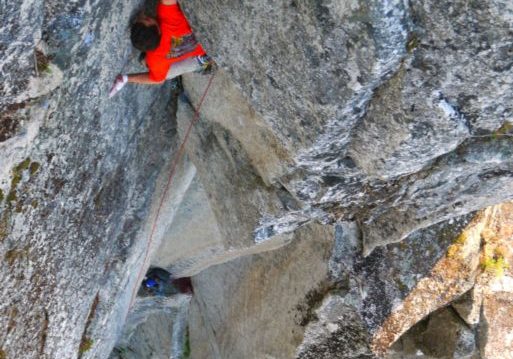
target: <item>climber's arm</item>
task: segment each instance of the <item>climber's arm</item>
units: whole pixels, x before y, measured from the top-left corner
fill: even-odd
[[[150,76],[148,72],[144,73],[140,73],[124,75],[125,74],[119,74],[116,78],[109,92],[109,98],[114,96],[118,92],[128,83],[142,84],[157,85],[161,84],[165,81],[165,77],[162,81],[157,81],[150,78]]]
[[[126,75],[128,76],[128,83],[144,84],[148,84],[155,85],[161,84],[166,80],[158,81],[152,80],[149,75],[149,71],[144,73],[138,73]]]
[[[160,0],[160,2],[164,5],[173,5],[177,3],[177,1],[175,0]]]

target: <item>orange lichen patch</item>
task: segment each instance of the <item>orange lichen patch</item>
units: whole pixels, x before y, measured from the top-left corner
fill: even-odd
[[[373,351],[378,355],[383,355],[396,340],[411,327],[430,313],[440,308],[458,297],[471,288],[475,281],[479,261],[480,241],[480,234],[484,228],[489,211],[485,210],[479,213],[455,240],[448,250],[446,255],[436,264],[430,274],[419,281],[417,285],[404,300],[402,304],[386,319],[381,327],[375,334],[371,346]]]
[[[400,308],[387,318],[380,330],[375,334],[372,346],[373,351],[378,354],[382,354],[405,332],[411,327],[427,315],[432,312],[458,297],[471,288],[475,270],[463,263],[455,263],[450,259],[445,259],[438,264],[429,277],[421,280],[416,287],[405,300]]]
[[[491,284],[505,273],[511,274],[511,268],[513,248],[513,202],[508,202],[487,208],[479,212],[448,249],[446,254],[434,267],[428,276],[420,280],[403,302],[384,322],[380,329],[375,333],[372,345],[373,351],[379,355],[385,353],[392,344],[407,330],[430,313],[450,303],[474,286],[477,297],[484,298],[492,291]]]
[[[483,270],[481,282],[492,281],[498,277],[502,277],[506,271],[511,267],[511,241],[509,241],[513,236],[513,203],[508,202],[492,207],[493,215],[488,218],[487,226],[482,233],[482,249],[480,259],[481,269]]]
[[[462,248],[465,244],[467,240],[467,235],[465,231],[458,236],[454,242],[448,249],[447,253],[447,257],[451,258],[455,258],[457,255],[462,253]]]
[[[503,244],[499,244],[494,250],[495,255],[503,257],[509,257],[511,256],[511,252],[509,248],[505,245]]]
[[[483,231],[483,239],[488,241],[495,242],[502,241],[507,238],[511,238],[513,235],[513,202],[507,202],[491,207],[493,213],[488,219],[486,231]]]

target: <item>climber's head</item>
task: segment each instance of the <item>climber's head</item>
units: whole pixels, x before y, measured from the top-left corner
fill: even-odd
[[[131,39],[132,45],[136,48],[141,51],[147,51],[156,49],[159,45],[161,35],[159,26],[157,21],[155,18],[148,16],[141,12],[136,18],[131,28]]]

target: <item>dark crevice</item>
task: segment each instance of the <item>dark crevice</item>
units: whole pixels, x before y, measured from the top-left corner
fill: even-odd
[[[452,304],[447,307],[458,319],[458,322],[467,328],[472,331],[473,329],[464,319],[456,309],[455,309],[452,305]],[[463,294],[464,295],[467,293]]]
[[[46,345],[49,323],[49,317],[48,313],[46,309],[44,309],[43,312],[43,325],[41,333],[40,341],[40,345],[39,352],[42,357],[44,354],[44,350]]]
[[[298,210],[302,207],[300,202],[293,193],[294,192],[289,191],[283,184],[279,183],[277,188],[276,191],[277,195],[285,209],[288,210]]]
[[[92,340],[87,335],[88,330],[95,315],[99,301],[99,292],[97,292],[93,301],[90,308],[82,336],[80,345],[79,349],[78,358],[80,359],[81,358],[83,353],[90,349],[90,348],[92,344]]]
[[[307,326],[310,322],[318,320],[318,318],[315,312],[318,309],[325,297],[331,293],[337,292],[341,289],[338,284],[327,280],[320,283],[316,288],[311,290],[306,294],[304,298],[300,303],[296,305],[296,309],[298,313],[298,317],[296,317],[296,323],[303,327]]]

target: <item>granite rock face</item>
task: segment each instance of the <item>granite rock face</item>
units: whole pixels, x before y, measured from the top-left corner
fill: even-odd
[[[133,291],[148,237],[144,225],[150,211],[160,172],[168,164],[169,156],[175,145],[176,129],[174,118],[176,99],[167,86],[139,91],[135,88],[126,90],[124,99],[109,101],[106,96],[111,80],[123,67],[137,69],[136,65],[128,60],[130,51],[125,20],[136,8],[136,2],[49,1],[45,2],[22,1],[15,3],[3,1],[0,5],[2,16],[2,52],[1,128],[10,119],[17,124],[0,141],[0,248],[2,287],[0,291],[1,356],[7,358],[51,358],[106,357],[120,333]],[[33,53],[45,52],[36,74]],[[41,85],[37,92],[33,84]]]
[[[151,11],[156,1],[25,1],[0,3],[2,18],[0,40],[0,188],[0,328],[0,358],[116,358],[189,355],[193,358],[410,358],[511,358],[511,324],[511,204],[496,205],[512,199],[513,6],[510,0],[463,1],[347,0],[252,2],[186,0],[181,4],[199,38],[221,67],[212,77],[192,73],[183,77],[183,90],[168,86],[128,86],[111,101],[105,96],[116,73],[144,71],[128,41],[128,21],[142,5]],[[145,298],[136,295],[149,265],[164,267],[176,277],[191,276],[195,294],[191,297]],[[179,148],[186,139],[184,156],[173,171]],[[199,122],[188,132],[200,103]],[[445,339],[444,351],[435,345]],[[210,81],[208,96],[200,102]]]
[[[228,71],[242,92],[297,160],[289,173],[278,181],[300,201],[306,214],[314,207],[323,210],[310,217],[332,220],[357,218],[361,222],[367,254],[377,245],[400,240],[417,229],[503,201],[511,198],[510,153],[509,119],[511,114],[511,22],[513,10],[510,1],[469,2],[465,1],[369,1],[361,3],[351,1],[287,2],[275,7],[267,2],[234,5],[228,2],[214,2],[202,11],[200,2],[190,1],[183,5],[197,27],[207,48]],[[261,224],[271,235],[280,230],[280,215]]]

